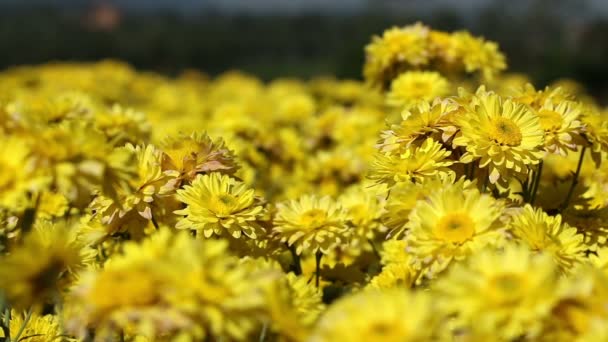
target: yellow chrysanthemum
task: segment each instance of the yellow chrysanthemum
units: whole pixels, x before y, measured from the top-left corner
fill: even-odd
[[[245,184],[225,175],[215,172],[207,175],[200,175],[188,186],[177,191],[177,198],[188,206],[183,209],[175,211],[176,214],[185,216],[175,225],[179,229],[188,229],[199,231],[207,238],[215,234],[220,236],[227,233],[236,238],[240,238],[242,234],[254,240],[263,229],[257,222],[264,214],[264,208],[261,204],[259,199],[255,197],[254,190],[248,188]]]
[[[160,147],[165,153],[163,157],[162,164],[164,170],[168,170],[175,171],[180,178],[190,182],[199,174],[214,172],[231,175],[235,173],[238,169],[233,152],[226,147],[224,141],[220,139],[214,141],[206,134],[194,133],[188,136],[182,134],[172,138],[167,138]]]
[[[421,182],[429,178],[435,177],[446,178],[454,175],[454,171],[449,168],[455,162],[450,159],[451,151],[446,150],[443,145],[429,138],[423,142],[420,146],[411,146],[401,153],[396,155],[386,155],[378,153],[370,171],[369,178],[379,183],[385,183],[390,186],[400,182]]]
[[[61,291],[67,288],[74,280],[77,273],[82,270],[94,257],[94,251],[86,247],[74,232],[64,225],[55,225],[48,222],[41,222],[34,227],[33,231],[26,235],[22,245],[17,246],[0,260],[0,288],[14,308],[27,309],[34,305],[40,307],[48,301],[57,299]]]
[[[4,151],[0,156],[0,205],[6,208],[10,208],[16,211],[22,210],[26,207],[28,202],[27,197],[28,191],[35,190],[43,185],[33,181],[34,171],[36,167],[35,162],[32,157],[32,152],[28,147],[26,141],[15,136],[6,136],[0,135],[0,150]]]
[[[415,283],[420,273],[411,265],[406,263],[402,264],[392,263],[383,267],[381,272],[370,280],[368,287],[374,289],[406,288],[412,287]]]
[[[400,75],[392,81],[390,90],[387,94],[387,104],[394,107],[403,108],[410,108],[420,102],[429,102],[433,100],[437,97],[448,95],[450,85],[448,81],[437,72],[409,71]]]
[[[401,71],[406,67],[411,66],[415,67],[426,64],[429,58],[428,45],[429,28],[419,23],[413,25],[402,27],[394,27],[385,31],[381,37],[376,36],[372,38],[372,42],[365,47],[366,59],[363,73],[367,82],[373,85],[377,85],[383,87]]]
[[[127,145],[114,151],[118,157],[117,161],[130,160],[129,156],[134,157],[136,165],[135,170],[126,170],[126,175],[113,179],[116,183],[110,197],[100,196],[91,204],[92,208],[102,216],[104,224],[111,224],[133,211],[138,213],[141,217],[147,220],[155,221],[153,210],[160,210],[161,206],[156,206],[154,202],[173,194],[177,184],[177,179],[168,172],[161,169],[163,153],[152,145],[140,146]]]
[[[273,272],[261,270],[253,271],[246,267],[240,267],[238,259],[227,253],[227,244],[219,241],[195,239],[185,232],[174,233],[169,230],[162,229],[140,244],[132,242],[123,245],[124,255],[114,255],[101,270],[92,270],[83,275],[80,281],[66,302],[67,319],[66,326],[69,331],[80,337],[87,337],[87,329],[95,327],[96,338],[110,338],[122,330],[126,334],[136,334],[152,339],[189,338],[193,340],[213,339],[244,340],[260,323],[255,313],[262,310],[264,302],[261,285],[265,276],[275,277]]]
[[[343,206],[347,213],[348,219],[354,228],[351,241],[356,245],[366,244],[368,240],[373,239],[380,234],[386,231],[386,227],[380,223],[380,216],[384,213],[383,202],[371,189],[356,186],[346,190],[339,198],[339,202]]]
[[[568,272],[575,266],[585,260],[585,251],[589,248],[584,243],[584,236],[579,234],[576,228],[571,227],[566,223],[562,221],[561,215],[554,216],[550,216],[541,209],[534,209],[531,205],[526,205],[520,212],[513,216],[509,224],[509,228],[514,237],[526,244],[531,250],[543,252],[554,257],[555,261],[563,272]]]
[[[452,42],[454,49],[464,65],[466,71],[470,73],[480,70],[485,80],[490,80],[498,73],[506,68],[505,56],[500,52],[496,43],[472,36],[469,32],[457,32],[452,35]]]
[[[431,138],[437,141],[447,141],[457,131],[451,120],[458,107],[451,101],[437,99],[431,103],[421,102],[416,106],[402,112],[400,123],[391,125],[390,129],[381,133],[381,139],[377,147],[384,153],[396,153],[411,146],[414,143],[422,139]]]
[[[545,334],[550,338],[544,340],[551,340],[555,335],[562,336],[562,341],[602,341],[606,333],[606,325],[608,321],[608,277],[605,270],[597,269],[588,265],[576,269],[574,274],[563,282],[559,292],[560,300],[554,306],[550,323]]]
[[[434,309],[429,293],[419,292],[414,293],[401,289],[381,291],[364,291],[341,299],[331,306],[321,317],[314,331],[308,340],[312,342],[335,341],[364,341],[368,342],[383,341],[426,341],[431,340],[438,335],[438,323],[440,319]]]
[[[488,249],[471,256],[464,265],[455,265],[445,277],[438,280],[434,287],[441,297],[444,309],[456,315],[457,325],[464,336],[493,336],[497,339],[510,340],[523,337],[533,338],[541,331],[543,320],[548,317],[556,300],[556,288],[558,280],[558,273],[550,255],[533,253],[523,246],[508,245],[502,252]]]
[[[505,182],[512,176],[526,175],[529,165],[537,164],[542,157],[543,131],[539,123],[538,117],[526,106],[512,101],[508,99],[504,100],[492,92],[488,93],[479,90],[466,113],[458,122],[462,134],[454,139],[454,145],[463,146],[466,150],[460,160],[465,163],[470,163],[478,159],[480,168],[487,168],[488,176],[491,183]]]
[[[399,238],[405,229],[405,225],[408,221],[409,214],[419,200],[423,200],[433,193],[440,190],[446,186],[454,183],[455,175],[445,179],[431,178],[421,183],[398,183],[394,186],[390,188],[385,206],[386,211],[382,216],[383,223],[389,228],[389,232],[388,236],[392,238]],[[464,188],[472,187],[473,183],[464,180]]]
[[[546,101],[541,108],[537,110],[540,125],[545,132],[544,139],[545,148],[547,152],[565,155],[567,150],[576,151],[577,147],[584,144],[581,136],[583,128],[582,124],[579,120],[581,113],[580,105],[574,102],[564,101],[555,104],[550,101]]]
[[[61,328],[59,319],[55,316],[49,314],[43,315],[32,313],[27,322],[24,322],[25,315],[13,310],[11,312],[10,328],[9,327],[12,340],[17,341],[39,342],[62,341],[75,341],[75,339],[71,338],[64,334]],[[5,337],[2,330],[0,328],[0,337]],[[16,336],[20,333],[19,337]],[[21,329],[23,325],[23,330]]]
[[[298,256],[304,252],[313,254],[319,252],[326,254],[335,247],[349,238],[350,232],[346,224],[348,217],[344,209],[328,196],[319,198],[311,195],[304,195],[298,199],[277,204],[278,211],[274,220],[274,231],[277,238],[282,242],[286,242],[288,246],[294,246]]]
[[[431,275],[444,269],[453,258],[458,260],[481,250],[487,245],[500,245],[504,237],[504,225],[500,218],[503,213],[504,204],[487,194],[482,194],[476,189],[465,189],[465,181],[461,180],[453,185],[447,185],[431,194],[426,199],[418,201],[409,216],[409,221],[406,225],[407,229],[406,238],[408,250],[418,262],[426,265],[430,264]]]
[[[591,150],[593,158],[596,164],[600,164],[602,160],[601,155],[602,152],[608,152],[608,112],[599,110],[599,109],[593,106],[586,106],[584,110],[584,114],[581,119],[585,127],[584,135],[591,145]]]

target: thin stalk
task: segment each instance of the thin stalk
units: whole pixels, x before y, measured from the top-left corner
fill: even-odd
[[[28,323],[32,315],[32,309],[29,309],[20,328],[15,336],[14,341],[18,342]]]
[[[481,192],[481,193],[485,193],[488,185],[489,179],[489,177],[485,177],[485,179],[482,185]]]
[[[302,274],[300,259],[295,250],[294,246],[293,245],[287,248],[291,251],[291,253],[293,261],[292,270],[296,276],[297,274],[298,276]]]
[[[541,160],[537,169],[534,175],[534,178],[532,184],[532,190],[530,200],[530,204],[533,205],[535,201],[540,182],[543,166],[543,161]]]
[[[268,327],[268,322],[265,322],[262,327],[262,329],[259,338],[259,342],[263,342],[267,339],[266,338]]]
[[[372,239],[368,239],[368,241],[370,245],[372,248],[374,255],[379,259],[381,259],[381,256]]]
[[[317,251],[315,257],[316,261],[316,265],[315,284],[316,288],[319,288],[320,272],[321,260],[323,255],[321,251]]]
[[[565,200],[561,206],[558,211],[560,213],[564,211],[568,206],[575,189],[576,185],[578,184],[580,172],[581,170],[585,152],[587,147],[583,146],[580,155],[576,170],[570,187]]]

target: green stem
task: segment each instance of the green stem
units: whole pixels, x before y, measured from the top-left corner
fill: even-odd
[[[481,193],[485,193],[488,185],[489,179],[489,177],[485,177],[485,179],[482,185],[481,192]]]
[[[28,323],[32,315],[32,309],[29,309],[24,319],[22,324],[17,333],[15,336],[14,341],[18,342]]]
[[[293,245],[289,247],[288,248],[292,255],[293,262],[292,269],[295,275],[301,275],[302,273],[301,265],[299,256],[297,254]]]
[[[316,265],[315,284],[316,288],[319,288],[320,272],[321,260],[323,255],[321,251],[317,251],[315,257],[316,261]]]
[[[259,342],[263,342],[267,339],[266,338],[268,327],[268,322],[265,322],[262,327],[261,334],[260,332]]]
[[[576,185],[578,184],[580,172],[582,167],[584,156],[586,149],[585,145],[584,147],[583,145],[580,155],[576,170],[570,187],[565,200],[561,206],[558,211],[560,213],[564,211],[568,206],[575,189]]]
[[[368,241],[372,248],[374,255],[379,259],[381,259],[381,256],[372,239],[368,239]]]
[[[532,190],[530,200],[530,204],[533,205],[535,201],[540,182],[543,166],[543,161],[541,160],[537,169],[534,175],[534,178],[532,184]]]

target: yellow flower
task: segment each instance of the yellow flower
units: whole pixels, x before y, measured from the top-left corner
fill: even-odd
[[[585,251],[589,248],[583,243],[584,237],[578,233],[576,229],[563,222],[560,215],[554,216],[550,216],[541,209],[534,209],[531,205],[526,205],[521,211],[513,216],[509,224],[509,228],[514,237],[521,241],[534,251],[540,251],[552,256],[557,264],[563,272],[569,272],[574,267],[585,260]]]
[[[48,222],[41,222],[25,237],[22,245],[18,245],[0,260],[0,286],[9,302],[14,308],[25,309],[35,305],[39,308],[49,300],[56,300],[61,291],[67,288],[74,280],[77,273],[85,268],[86,264],[90,263],[94,255],[94,251],[88,248],[84,244],[67,225],[55,225]]]
[[[176,228],[181,229],[189,229],[201,232],[204,237],[209,238],[214,234],[221,236],[226,233],[236,238],[240,238],[242,234],[255,240],[258,234],[264,230],[257,222],[264,214],[264,208],[254,194],[254,190],[248,188],[245,184],[225,175],[215,172],[207,175],[199,175],[191,184],[177,191],[177,198],[188,206],[183,209],[175,211],[176,214],[186,216],[177,223]]]
[[[45,315],[40,315],[36,313],[32,313],[20,335],[19,341],[39,342],[62,341],[75,341],[75,340],[64,335],[61,328],[59,319],[55,316],[49,314]],[[23,326],[25,315],[11,309],[10,333],[13,340],[18,341],[14,339]],[[0,330],[0,337],[5,337],[2,330]]]
[[[214,141],[206,134],[193,133],[189,136],[181,135],[166,139],[160,147],[165,153],[163,157],[162,164],[164,170],[176,171],[178,176],[190,183],[198,174],[216,172],[229,175],[234,174],[238,169],[235,159],[234,153],[226,147],[223,139],[218,139]]]
[[[137,212],[144,219],[156,222],[152,209],[159,211],[161,206],[155,206],[155,201],[160,201],[175,192],[177,180],[171,173],[161,169],[161,162],[164,154],[153,145],[135,146],[129,144],[122,148],[115,149],[115,154],[119,163],[132,161],[129,156],[134,157],[136,165],[133,170],[127,169],[119,171],[116,180],[115,188],[111,193],[112,197],[99,196],[90,206],[101,214],[104,224],[111,224],[116,220],[120,219],[133,211]],[[120,175],[122,171],[126,175]]]
[[[438,97],[444,96],[448,94],[450,85],[448,81],[438,73],[434,72],[414,71],[409,71],[400,75],[392,81],[390,90],[387,95],[387,104],[394,107],[405,108],[409,108],[414,106],[420,102],[429,102]]]
[[[278,239],[282,242],[286,242],[289,247],[294,246],[298,256],[304,252],[313,254],[319,252],[326,254],[335,247],[349,238],[350,232],[346,224],[348,218],[344,209],[327,196],[319,198],[311,195],[304,195],[298,199],[277,204],[277,215],[274,220],[274,231]]]
[[[26,208],[28,204],[27,195],[29,191],[37,190],[45,183],[37,182],[34,176],[36,165],[26,141],[15,136],[5,136],[0,134],[0,148],[3,152],[0,156],[0,204],[2,207],[9,208],[15,211],[20,211]]]
[[[581,136],[583,128],[582,123],[578,120],[581,114],[581,106],[575,102],[563,101],[556,104],[550,101],[546,101],[541,108],[537,110],[540,125],[545,132],[544,139],[545,148],[547,152],[566,155],[567,150],[576,151],[578,146],[583,145],[583,141]]]
[[[454,171],[449,168],[454,164],[453,160],[449,159],[451,152],[443,148],[441,144],[429,138],[423,142],[420,146],[411,146],[401,153],[396,155],[386,155],[378,153],[370,171],[369,178],[379,183],[385,183],[390,187],[399,182],[421,182],[428,178],[435,177],[446,178],[454,175]]]
[[[355,186],[348,189],[339,197],[339,201],[346,211],[348,216],[348,220],[354,228],[352,239],[353,244],[358,245],[367,244],[367,240],[373,239],[381,233],[385,232],[386,228],[380,223],[380,216],[384,213],[383,203],[372,190],[359,186]]]
[[[308,340],[312,342],[335,341],[348,341],[352,342],[361,341],[371,342],[380,341],[429,341],[438,335],[438,323],[440,318],[434,310],[434,306],[428,293],[422,292],[410,292],[403,289],[392,289],[383,291],[373,290],[360,292],[340,299],[327,310],[321,317],[312,334]]]
[[[481,71],[482,75],[486,80],[490,80],[498,73],[506,68],[505,56],[498,50],[498,46],[495,42],[486,41],[481,38],[473,37],[469,32],[457,32],[452,35],[453,44],[457,55],[461,59],[466,71],[470,73],[477,71]]]
[[[381,272],[370,280],[368,287],[374,289],[388,289],[397,287],[398,288],[409,288],[414,285],[420,273],[411,265],[406,263],[400,264],[392,263],[383,267]]]
[[[485,93],[480,89],[469,107],[468,112],[458,122],[462,134],[454,139],[454,145],[465,147],[466,151],[460,159],[465,163],[470,163],[478,159],[480,168],[487,168],[488,176],[491,183],[506,182],[511,176],[520,177],[527,175],[528,165],[537,164],[543,155],[541,148],[543,143],[543,131],[539,123],[538,117],[526,106],[512,101],[508,99],[504,100],[494,93]]]
[[[594,106],[586,106],[584,109],[584,114],[581,119],[585,127],[584,135],[591,145],[591,150],[593,159],[597,165],[601,164],[602,159],[600,154],[603,153],[608,152],[608,111],[601,111]]]
[[[213,339],[244,340],[260,323],[255,313],[262,310],[264,302],[261,285],[265,274],[274,275],[270,270],[261,269],[256,271],[240,266],[238,259],[227,253],[227,244],[220,241],[195,239],[184,232],[174,233],[167,229],[162,229],[139,244],[132,241],[123,245],[124,253],[112,257],[101,270],[92,270],[82,276],[80,281],[66,302],[68,315],[65,326],[79,337],[86,337],[87,328],[95,327],[96,338],[108,338],[122,330],[128,334],[142,335],[151,339],[187,337],[193,340]]]
[[[61,217],[67,212],[69,204],[67,198],[61,194],[45,191],[40,194],[38,201],[39,204],[36,212],[37,218],[46,219],[50,219],[53,217]]]
[[[477,189],[465,189],[465,181],[461,180],[453,185],[448,185],[432,193],[426,198],[417,202],[409,216],[409,221],[405,226],[410,230],[406,233],[407,249],[419,264],[430,265],[431,276],[446,267],[453,258],[459,260],[480,250],[489,245],[500,245],[504,237],[504,225],[501,220],[504,204],[487,194],[480,194]]]
[[[378,145],[379,150],[386,153],[396,153],[410,146],[421,139],[425,139],[429,137],[437,141],[446,141],[453,136],[456,130],[451,120],[458,107],[451,102],[446,100],[437,99],[431,103],[425,102],[418,103],[418,105],[402,112],[401,117],[402,119],[400,123],[391,125],[390,130],[383,131],[381,134],[381,139]]]
[[[417,22],[416,24],[399,28],[400,27],[394,27],[385,31],[381,37],[374,36],[371,43],[365,47],[366,58],[363,71],[365,80],[370,84],[383,87],[389,82],[406,67],[415,67],[427,64],[429,59],[428,44],[429,28]]]
[[[471,256],[465,264],[457,264],[448,272],[447,276],[438,280],[434,287],[443,300],[441,301],[447,311],[456,315],[457,324],[465,335],[493,336],[498,339],[510,340],[525,336],[533,339],[542,329],[543,320],[548,317],[557,298],[556,291],[558,280],[558,273],[550,255],[533,253],[523,246],[508,245],[503,251],[485,250]]]
[[[606,325],[608,321],[608,277],[605,271],[587,265],[576,269],[573,275],[563,281],[559,293],[559,302],[554,305],[553,314],[551,318],[551,324],[547,329],[548,333],[564,335],[563,341],[595,341],[602,340],[606,333]]]

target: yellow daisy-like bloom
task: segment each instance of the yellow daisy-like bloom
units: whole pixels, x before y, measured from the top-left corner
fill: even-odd
[[[431,103],[425,102],[418,103],[418,105],[402,112],[402,121],[398,124],[391,125],[390,129],[381,133],[381,139],[377,147],[383,152],[388,153],[395,153],[409,147],[414,143],[421,139],[425,139],[429,137],[437,141],[447,141],[456,131],[455,125],[450,121],[459,107],[451,101],[437,99]]]
[[[405,225],[408,220],[409,214],[419,200],[423,200],[433,193],[443,188],[447,185],[453,184],[455,180],[455,174],[446,179],[432,178],[428,179],[422,183],[398,183],[390,189],[385,206],[386,211],[382,216],[383,223],[389,228],[389,232],[388,236],[392,238],[399,238],[405,229]],[[471,187],[475,184],[465,180],[464,185],[465,188]]]
[[[24,314],[21,314],[12,309],[11,313],[10,330],[11,338],[15,341],[18,333],[21,332],[18,341],[39,342],[62,341],[74,341],[76,340],[63,334],[59,320],[56,316],[50,315],[41,315],[34,313],[32,313],[23,330],[20,330],[24,323]],[[0,337],[5,337],[2,330],[0,330]]]
[[[381,272],[370,280],[368,287],[374,289],[388,289],[397,287],[404,288],[402,287],[408,288],[412,287],[415,283],[420,273],[409,264],[402,264],[392,263],[383,267]]]
[[[576,151],[578,145],[582,145],[583,141],[581,136],[583,128],[582,123],[578,120],[581,114],[581,106],[575,102],[567,101],[563,101],[556,104],[550,101],[546,101],[541,108],[537,110],[540,125],[545,132],[544,139],[545,148],[547,152],[566,155],[567,150]]]
[[[411,146],[401,153],[396,155],[391,155],[377,154],[370,173],[369,178],[379,183],[385,183],[390,187],[399,182],[421,182],[428,178],[435,177],[446,178],[454,175],[454,171],[449,168],[455,163],[450,159],[451,151],[444,149],[442,144],[432,139],[427,139],[419,146]]]
[[[584,109],[584,114],[581,119],[585,127],[584,135],[591,145],[591,150],[593,158],[597,165],[601,164],[602,159],[600,154],[603,152],[608,152],[608,112],[599,110],[596,106],[586,106]]]
[[[69,205],[68,199],[61,194],[47,191],[45,191],[40,194],[40,196],[38,200],[39,204],[36,211],[37,218],[46,219],[50,219],[53,217],[60,217],[64,215],[68,209]]]
[[[427,64],[429,57],[428,45],[429,28],[419,23],[413,25],[402,27],[394,27],[385,31],[381,37],[376,36],[372,38],[372,42],[365,47],[366,59],[363,72],[365,80],[370,84],[382,87],[387,86],[389,82],[405,68],[409,66],[415,67]]]
[[[504,100],[492,92],[486,93],[478,91],[471,104],[467,114],[458,121],[462,134],[454,139],[454,145],[465,147],[466,151],[461,158],[462,163],[470,163],[479,158],[479,167],[488,169],[489,179],[492,184],[506,181],[512,176],[526,175],[529,165],[537,164],[544,154],[541,148],[543,144],[543,131],[538,118],[527,106],[513,102],[509,99]]]
[[[429,102],[438,97],[447,95],[450,88],[449,82],[437,72],[414,71],[410,71],[402,74],[392,81],[390,90],[387,95],[387,104],[394,107],[409,108],[420,102]]]
[[[591,174],[583,178],[583,182],[585,186],[585,192],[580,196],[587,201],[587,206],[592,209],[602,209],[608,207],[608,167],[605,165],[600,165],[598,169],[593,170]]]
[[[245,184],[225,175],[215,172],[207,175],[200,175],[189,185],[177,191],[177,198],[188,206],[183,209],[175,211],[176,214],[186,216],[177,222],[176,229],[188,229],[199,231],[208,239],[214,234],[221,236],[226,233],[236,238],[240,238],[242,234],[254,240],[263,229],[257,221],[263,218],[264,208],[255,196],[253,189],[248,188]]]
[[[227,253],[227,244],[222,241],[195,239],[185,232],[175,233],[167,229],[162,229],[141,243],[130,242],[123,245],[124,254],[113,256],[101,270],[92,270],[82,275],[81,279],[66,301],[66,329],[80,337],[85,337],[89,328],[95,327],[96,339],[110,338],[122,330],[127,334],[136,334],[155,340],[187,337],[191,340],[219,339],[232,340],[246,340],[249,333],[258,326],[257,315],[263,308],[264,300],[262,293],[263,274],[274,277],[273,271],[262,269],[255,271],[240,265],[238,259]]]
[[[373,290],[360,292],[340,299],[327,310],[321,317],[308,341],[313,342],[338,341],[362,342],[389,341],[429,341],[438,335],[438,323],[440,318],[435,311],[429,294],[424,292],[410,292],[403,289],[395,289],[382,291]]]
[[[503,213],[504,204],[487,194],[482,194],[476,189],[465,189],[465,181],[461,180],[455,184],[447,186],[431,194],[424,200],[418,201],[409,216],[409,221],[406,226],[409,230],[406,234],[406,238],[408,250],[418,263],[430,265],[431,276],[445,268],[453,258],[458,260],[481,250],[488,245],[500,245],[504,237],[504,225],[500,218]]]
[[[297,276],[292,273],[288,273],[286,276],[287,282],[292,293],[292,303],[300,320],[304,326],[311,326],[316,321],[320,314],[324,311],[325,307],[322,300],[322,291],[316,287],[303,276]]]
[[[378,235],[386,231],[386,227],[381,224],[380,218],[384,211],[383,203],[373,191],[359,186],[348,188],[338,200],[347,212],[348,219],[354,228],[354,230],[351,242],[355,245],[360,245],[367,244],[367,240],[373,239]]]
[[[34,190],[42,184],[36,186],[32,179],[36,166],[32,157],[32,153],[28,147],[26,141],[15,136],[6,136],[0,135],[0,148],[3,152],[0,156],[0,205],[6,208],[10,208],[16,211],[23,210],[27,204],[27,191]]]
[[[236,162],[234,153],[226,147],[222,139],[213,140],[206,134],[194,133],[188,136],[181,134],[175,137],[166,139],[161,146],[162,150],[165,152],[162,162],[162,166],[164,170],[168,170],[175,171],[180,178],[190,182],[195,178],[197,174],[216,172],[231,175],[235,173],[238,169]]]
[[[585,251],[589,248],[584,243],[584,236],[578,233],[576,228],[570,226],[562,220],[560,215],[554,216],[550,216],[541,209],[534,209],[531,205],[526,205],[521,211],[512,218],[509,224],[510,232],[518,239],[527,245],[531,250],[544,252],[554,257],[555,261],[563,272],[568,272],[575,266],[585,260]]]
[[[347,226],[348,217],[345,210],[328,196],[320,197],[309,195],[304,195],[298,199],[277,204],[278,211],[274,220],[274,231],[277,238],[291,246],[295,246],[295,251],[299,256],[303,252],[313,253],[320,252],[327,254],[335,247],[349,238],[350,232]]]
[[[89,249],[79,240],[74,231],[63,225],[55,225],[48,222],[43,222],[36,225],[33,231],[25,236],[23,244],[18,246],[0,260],[0,288],[4,293],[12,307],[25,310],[34,305],[40,306],[51,300],[74,281],[76,274],[85,268],[86,264],[90,263],[95,254],[93,250]]]
[[[552,323],[547,329],[547,333],[551,337],[556,334],[563,336],[562,341],[603,341],[608,321],[608,276],[605,269],[598,269],[587,265],[577,269],[575,274],[563,281],[559,292],[560,301],[554,305]]]
[[[447,311],[455,314],[458,324],[465,335],[493,336],[499,339],[510,340],[524,336],[534,338],[541,330],[543,320],[548,317],[556,300],[556,289],[558,281],[558,272],[550,255],[533,253],[524,246],[508,245],[502,252],[489,249],[471,256],[466,263],[455,265],[445,277],[438,280],[434,287],[443,299],[442,303]]]
[[[134,211],[147,220],[154,220],[152,210],[156,201],[173,194],[177,185],[177,179],[168,172],[161,170],[161,164],[163,153],[152,145],[140,146],[129,145],[114,150],[113,154],[116,158],[117,163],[129,163],[132,156],[135,160],[136,166],[132,171],[129,167],[119,171],[114,180],[115,184],[110,191],[103,191],[107,196],[99,196],[90,206],[101,215],[103,224],[112,224]]]
[[[470,73],[477,71],[481,71],[483,77],[487,80],[492,80],[495,75],[506,68],[505,56],[500,52],[496,43],[472,36],[469,32],[457,32],[452,35],[452,43],[457,56],[461,59],[466,71]]]

